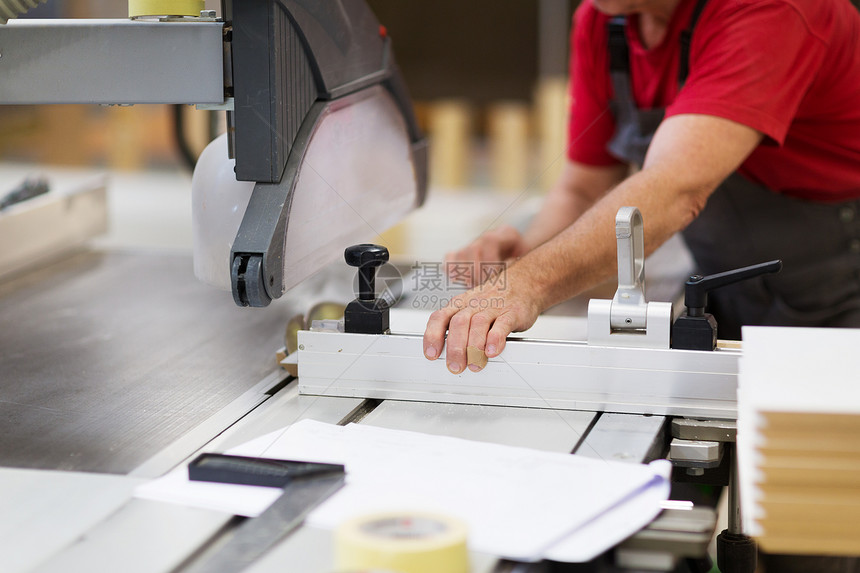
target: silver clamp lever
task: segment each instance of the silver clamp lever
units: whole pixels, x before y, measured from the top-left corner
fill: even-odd
[[[618,277],[618,287],[613,300],[593,299],[589,301],[588,316],[588,345],[654,348],[669,348],[672,312],[672,304],[665,302],[646,302],[644,286],[645,251],[644,244],[644,224],[642,215],[636,207],[621,207],[616,216],[615,227],[617,243]]]
[[[617,243],[618,277],[618,287],[614,297],[610,317],[610,328],[617,330],[630,330],[645,329],[647,325],[647,306],[644,290],[644,226],[641,212],[635,207],[622,207],[616,215],[615,228]]]

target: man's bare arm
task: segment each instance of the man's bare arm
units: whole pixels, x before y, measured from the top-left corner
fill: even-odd
[[[508,267],[504,289],[497,286],[481,286],[455,298],[450,305],[431,314],[424,337],[425,355],[431,359],[439,356],[447,338],[447,361],[449,370],[459,374],[466,366],[466,346],[475,346],[484,350],[490,358],[502,352],[507,334],[529,328],[543,310],[584,290],[611,276],[616,268],[614,221],[617,210],[623,206],[637,206],[641,211],[645,220],[646,252],[650,252],[692,221],[704,206],[709,196],[722,180],[734,171],[762,140],[762,134],[748,127],[722,118],[700,115],[681,115],[669,118],[662,123],[652,143],[643,169],[626,180],[601,199],[571,226]]]
[[[446,261],[478,265],[482,262],[501,262],[522,256],[565,229],[587,210],[612,187],[622,181],[628,169],[625,165],[594,167],[572,162],[567,162],[559,179],[548,192],[541,209],[524,235],[509,225],[504,225],[486,232],[465,247],[446,255]]]

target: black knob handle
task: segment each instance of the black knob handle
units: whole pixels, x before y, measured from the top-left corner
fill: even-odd
[[[387,248],[373,244],[361,244],[351,246],[345,249],[344,257],[347,264],[354,267],[358,267],[359,289],[359,300],[370,301],[375,299],[375,278],[377,268],[389,260],[389,252]]]
[[[679,349],[713,351],[717,344],[717,323],[713,316],[704,312],[707,301],[707,293],[711,290],[767,273],[779,272],[783,266],[780,259],[708,276],[694,275],[685,282],[685,304],[687,312],[675,321],[672,328],[672,348]]]
[[[782,265],[782,260],[775,260],[708,276],[694,275],[685,282],[685,304],[689,316],[698,317],[704,316],[704,309],[707,303],[707,293],[712,290],[764,274],[780,272]]]

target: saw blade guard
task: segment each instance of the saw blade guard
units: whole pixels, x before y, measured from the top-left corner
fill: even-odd
[[[330,104],[322,113],[308,147],[293,189],[288,197],[289,208],[284,245],[284,257],[282,266],[284,290],[290,289],[325,265],[342,257],[345,246],[368,241],[393,226],[418,204],[418,189],[409,138],[404,122],[392,98],[384,88],[376,86]]]
[[[297,285],[324,266],[340,257],[345,245],[366,242],[394,225],[417,205],[419,192],[410,139],[404,122],[390,94],[382,86],[375,86],[325,105],[312,128],[291,189],[287,193],[283,209],[286,213],[282,262],[266,260],[271,273],[273,261],[280,272],[284,292]],[[255,187],[253,182],[237,181],[233,168],[235,161],[228,158],[226,135],[211,142],[201,156],[192,180],[192,216],[194,243],[194,270],[198,279],[223,290],[231,290],[230,262],[233,244]]]
[[[235,3],[233,13],[232,55],[235,108],[235,130],[230,148],[236,160],[236,179],[256,182],[234,242],[228,267],[234,300],[238,306],[264,307],[338,257],[347,246],[373,239],[423,203],[427,187],[427,141],[418,127],[406,86],[393,58],[390,38],[365,3],[333,0],[337,10],[312,0],[263,0],[259,3]]]

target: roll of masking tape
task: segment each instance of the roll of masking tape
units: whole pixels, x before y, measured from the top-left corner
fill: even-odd
[[[205,0],[129,0],[128,5],[130,18],[137,18],[151,16],[200,16],[200,12],[205,8]]]
[[[466,526],[459,520],[432,514],[420,513],[411,514],[397,513],[387,513],[357,518],[340,525],[335,534],[336,571],[343,572],[373,569],[409,573],[468,573],[469,567],[466,539]]]

